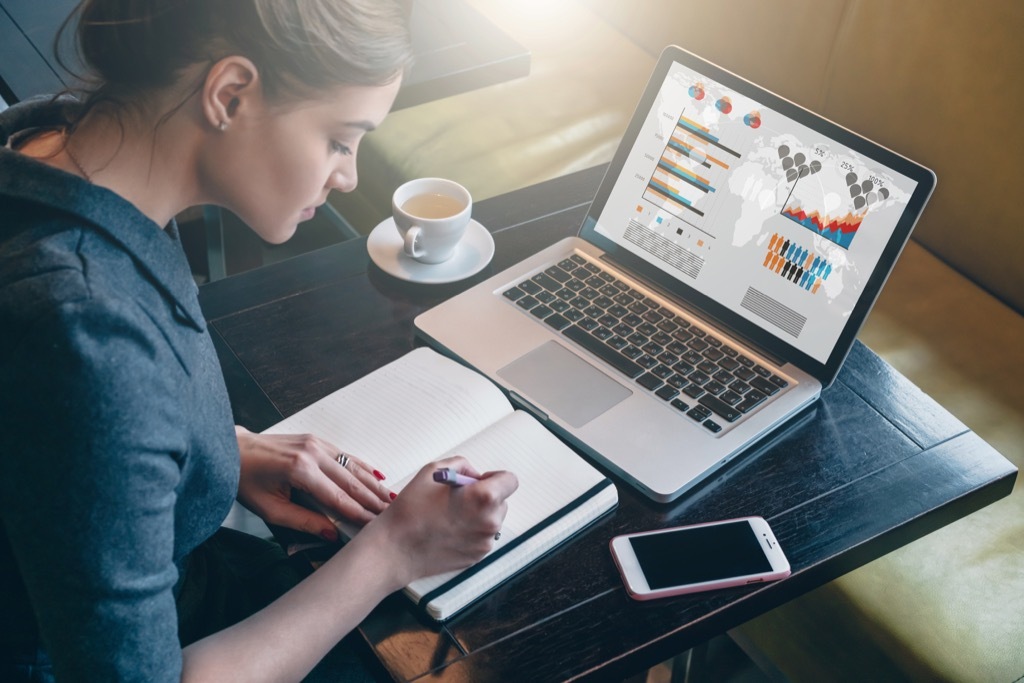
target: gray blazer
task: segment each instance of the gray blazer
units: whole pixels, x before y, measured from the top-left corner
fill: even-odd
[[[179,680],[181,667],[174,596],[186,555],[218,528],[237,492],[239,462],[231,412],[221,372],[174,224],[162,229],[116,194],[4,148],[0,155],[0,546],[0,680],[113,680]],[[63,108],[75,105],[36,100],[0,112],[0,146],[25,129],[61,125]]]

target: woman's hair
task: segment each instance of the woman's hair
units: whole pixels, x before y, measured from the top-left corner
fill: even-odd
[[[393,0],[83,0],[61,29],[62,34],[77,18],[77,49],[88,74],[81,75],[84,85],[78,92],[83,102],[72,127],[101,102],[125,107],[149,93],[174,84],[187,68],[199,63],[211,64],[231,54],[249,58],[259,70],[264,94],[275,105],[310,100],[343,85],[385,85],[411,65],[412,51],[403,7]],[[193,84],[197,91],[202,81]]]

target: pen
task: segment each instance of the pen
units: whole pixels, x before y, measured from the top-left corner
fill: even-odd
[[[476,477],[459,473],[453,468],[444,468],[436,470],[433,474],[434,481],[454,487],[466,486],[479,481]]]
[[[452,468],[443,468],[436,470],[433,474],[434,481],[440,483],[453,487],[459,487],[469,485],[479,481],[479,479],[470,475],[461,474]],[[501,531],[494,534],[494,541],[500,540],[501,535]]]

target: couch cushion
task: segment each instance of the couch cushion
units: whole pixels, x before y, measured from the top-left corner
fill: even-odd
[[[939,180],[935,194],[916,231],[916,238],[957,269],[1024,313],[1024,239],[1018,202],[1024,181],[1024,166],[1019,155],[1024,148],[1024,126],[1019,122],[1024,103],[1019,70],[1024,61],[1024,3],[1001,0],[937,0],[883,3],[861,0],[849,2],[832,56],[823,113],[842,124],[863,133],[934,169]]]
[[[390,213],[390,193],[405,180],[423,176],[444,176],[466,185],[476,201],[609,161],[656,60],[586,8],[573,1],[551,2],[496,2],[492,0],[470,0],[472,4],[531,52],[531,72],[528,77],[391,113],[381,127],[360,144],[359,167],[363,181],[354,196],[332,196],[331,202],[364,233]]]
[[[1013,682],[1024,675],[1024,478],[1019,476],[1012,495],[742,626],[738,633],[749,639],[793,681],[902,679]],[[864,342],[1020,468],[1024,465],[1024,366],[1021,362],[1024,319],[913,241],[907,247],[860,336]]]

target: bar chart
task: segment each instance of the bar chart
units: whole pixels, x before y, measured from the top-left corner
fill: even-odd
[[[706,126],[689,117],[685,109],[680,115],[643,193],[644,199],[701,230],[711,202],[710,198],[717,192],[719,181],[742,154],[727,146]]]

